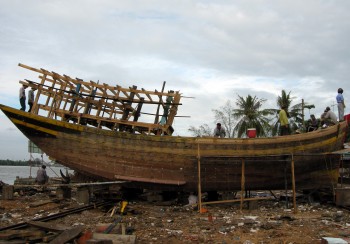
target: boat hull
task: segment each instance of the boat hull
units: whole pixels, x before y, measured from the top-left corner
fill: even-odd
[[[136,187],[172,190],[197,191],[199,178],[202,191],[233,191],[245,189],[250,190],[269,190],[291,188],[293,180],[293,171],[296,189],[311,189],[329,187],[336,185],[340,156],[331,152],[342,149],[347,127],[345,122],[332,127],[308,133],[281,137],[232,139],[161,136],[137,134],[107,130],[59,121],[0,105],[1,109],[6,115],[28,139],[32,141],[48,155],[60,163],[76,171],[108,180],[126,180]]]

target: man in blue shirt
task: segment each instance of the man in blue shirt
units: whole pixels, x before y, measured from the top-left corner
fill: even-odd
[[[336,97],[338,109],[338,115],[339,121],[343,121],[344,119],[344,110],[345,106],[344,99],[342,93],[343,95],[343,90],[344,89],[340,88],[338,90],[338,95]]]

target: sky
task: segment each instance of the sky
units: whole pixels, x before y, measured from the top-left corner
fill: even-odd
[[[350,96],[349,74],[350,70],[350,23],[349,18],[350,0],[286,0],[282,1],[274,0],[197,1],[187,0],[174,1],[160,0],[141,1],[109,0],[34,0],[28,1],[10,0],[0,0],[0,103],[20,109],[18,96],[19,80],[30,79],[35,73],[19,67],[18,63],[80,78],[87,81],[92,80],[125,87],[136,85],[147,90],[160,90],[166,80],[165,90],[175,90],[190,98],[183,98],[177,115],[191,118],[177,118],[174,123],[175,135],[182,136],[190,135],[187,128],[207,124],[215,129],[214,109],[219,109],[228,101],[235,102],[238,96],[255,96],[266,101],[262,108],[278,108],[276,101],[282,90],[292,93],[293,104],[300,103],[302,99],[309,104],[314,104],[316,108],[305,112],[306,118],[312,113],[319,117],[325,108],[334,105],[338,87],[343,87],[345,104]],[[0,111],[0,159],[28,160],[30,156],[27,150],[28,141]],[[347,106],[344,114],[350,113]]]

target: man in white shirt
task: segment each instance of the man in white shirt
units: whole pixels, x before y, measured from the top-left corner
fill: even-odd
[[[328,106],[324,112],[324,115],[322,116],[324,120],[327,125],[333,125],[337,124],[337,118],[336,114],[333,111],[332,112]]]
[[[26,109],[26,103],[25,105],[26,97],[25,90],[28,86],[24,84],[23,84],[19,91],[19,96],[21,107],[21,109],[19,109],[25,111]]]
[[[34,101],[34,91],[37,89],[33,87],[32,86],[31,90],[28,91],[28,102],[29,108],[28,112],[31,112]]]
[[[222,126],[221,128],[221,123],[217,123],[217,125],[215,129],[214,130],[214,137],[218,137],[223,138],[226,136],[226,132],[224,128]]]

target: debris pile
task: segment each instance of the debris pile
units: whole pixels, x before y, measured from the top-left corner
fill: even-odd
[[[58,200],[45,193],[38,193],[30,196],[18,194],[11,200],[0,200],[0,243],[15,243],[16,241],[61,243],[189,243],[197,242],[202,243],[310,243],[331,243],[332,239],[350,241],[350,212],[345,208],[340,208],[329,202],[309,202],[300,197],[297,202],[297,212],[286,206],[285,198],[255,201],[255,204],[245,203],[241,211],[239,203],[205,205],[206,212],[199,213],[196,206],[188,204],[181,204],[175,201],[155,201],[153,196],[152,201],[134,199],[129,201],[115,200],[100,205],[96,204],[84,205],[76,201],[73,194],[72,198]],[[14,229],[5,229],[11,225],[19,225]]]

